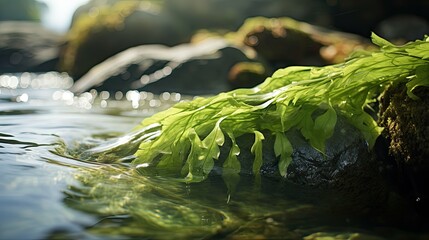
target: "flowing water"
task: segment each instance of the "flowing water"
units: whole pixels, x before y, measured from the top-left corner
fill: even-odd
[[[144,92],[118,93],[114,94],[91,92],[76,96],[66,90],[73,82],[67,75],[56,73],[33,74],[25,73],[12,75],[0,75],[0,239],[220,239],[316,239],[326,237],[333,239],[373,239],[416,238],[423,239],[429,235],[381,225],[369,224],[364,220],[342,215],[330,214],[335,207],[320,200],[318,191],[306,191],[289,183],[265,179],[258,182],[252,177],[243,177],[235,189],[227,189],[221,177],[214,176],[202,183],[189,185],[168,177],[135,170],[130,163],[132,156],[117,160],[112,156],[101,156],[102,161],[95,161],[90,154],[92,148],[111,146],[109,142],[118,143],[118,137],[126,136],[141,120],[186,98],[175,93],[165,93],[159,96]]]

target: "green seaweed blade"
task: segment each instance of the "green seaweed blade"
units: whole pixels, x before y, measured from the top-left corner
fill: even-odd
[[[263,132],[269,132],[276,136],[274,151],[278,158],[279,174],[286,177],[287,168],[292,160],[293,148],[285,133],[292,129],[299,130],[305,139],[317,150],[324,153],[326,141],[332,136],[339,115],[345,118],[348,122],[361,131],[369,146],[373,146],[382,129],[378,127],[373,117],[363,109],[377,98],[383,89],[390,85],[405,82],[410,97],[417,99],[413,92],[416,87],[429,87],[429,43],[428,38],[397,46],[373,34],[372,41],[381,48],[372,52],[357,52],[343,63],[322,67],[290,67],[278,70],[257,87],[249,89],[239,89],[206,98],[198,98],[189,102],[182,102],[169,109],[144,120],[138,128],[143,128],[153,124],[158,126],[160,133],[156,138],[142,141],[133,164],[148,163],[164,168],[171,167],[171,171],[181,172],[187,182],[198,182],[207,178],[220,154],[220,148],[224,142],[224,134],[228,135],[232,142],[232,147],[223,164],[223,179],[235,179],[240,172],[241,167],[238,159],[240,148],[235,141],[235,138],[245,134],[255,134],[255,141],[250,150],[254,157],[252,172],[258,176],[264,160],[262,144],[264,137]]]

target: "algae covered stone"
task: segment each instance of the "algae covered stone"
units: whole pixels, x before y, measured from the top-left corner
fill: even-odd
[[[115,54],[132,47],[144,44],[162,44],[171,46],[189,41],[189,31],[188,27],[168,14],[157,8],[148,6],[141,1],[119,1],[111,5],[104,5],[96,7],[94,11],[82,14],[74,23],[68,34],[68,43],[65,48],[62,60],[62,68],[74,77],[78,78],[85,74],[92,67]]]

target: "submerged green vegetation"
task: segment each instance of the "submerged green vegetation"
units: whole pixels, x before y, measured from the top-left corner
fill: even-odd
[[[159,169],[182,173],[186,182],[199,182],[207,178],[220,154],[220,148],[225,142],[226,137],[230,139],[231,147],[227,156],[222,165],[223,176],[237,176],[241,167],[237,157],[240,153],[240,147],[236,142],[236,138],[247,133],[254,134],[254,142],[250,150],[254,154],[253,173],[258,176],[263,159],[262,145],[264,140],[263,131],[268,131],[275,135],[274,152],[279,159],[278,166],[281,175],[286,177],[286,171],[291,161],[292,146],[285,133],[291,129],[298,129],[314,148],[323,153],[325,149],[325,141],[331,137],[339,115],[347,119],[349,123],[360,130],[371,148],[382,129],[378,127],[373,117],[365,110],[379,95],[386,86],[406,82],[409,97],[417,99],[412,90],[420,86],[429,86],[429,37],[401,46],[396,46],[373,34],[372,41],[381,48],[373,52],[364,51],[356,52],[343,63],[322,67],[290,67],[279,70],[257,87],[249,89],[240,89],[206,98],[199,97],[189,102],[182,102],[165,111],[143,120],[139,127],[148,137],[140,143],[136,154],[137,158],[132,162],[139,167],[154,166]]]

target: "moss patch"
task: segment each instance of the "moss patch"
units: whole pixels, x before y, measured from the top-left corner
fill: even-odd
[[[380,124],[385,128],[384,134],[390,138],[390,147],[389,151],[401,165],[401,163],[412,165],[417,164],[428,165],[429,149],[429,88],[425,88],[421,87],[414,90],[414,94],[420,97],[420,100],[412,100],[407,94],[407,90],[404,84],[388,88],[382,97],[381,106]]]

